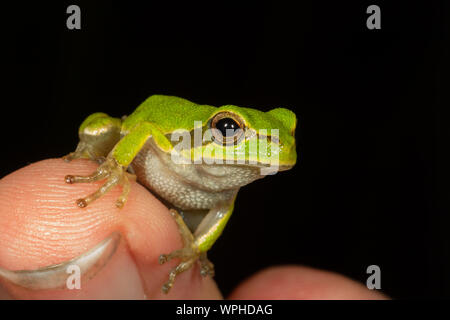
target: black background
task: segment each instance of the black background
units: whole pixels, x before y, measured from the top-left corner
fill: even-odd
[[[77,127],[88,114],[99,110],[118,117],[130,113],[150,94],[176,95],[199,103],[214,105],[233,104],[266,110],[283,105],[295,111],[299,119],[297,136],[303,160],[293,169],[251,184],[240,191],[233,216],[223,234],[209,254],[216,267],[216,280],[225,294],[245,278],[262,268],[278,264],[302,264],[338,272],[365,283],[367,266],[380,265],[382,290],[395,298],[450,297],[449,174],[448,138],[450,67],[448,5],[443,2],[382,1],[302,1],[295,5],[280,4],[211,2],[207,3],[115,2],[62,1],[57,3],[19,3],[13,7],[3,7],[2,51],[6,54],[1,73],[3,79],[1,107],[3,118],[1,177],[32,162],[69,153],[77,144]],[[71,3],[81,6],[82,30],[67,30],[66,9]],[[381,7],[382,30],[368,30],[366,9],[372,3]]]

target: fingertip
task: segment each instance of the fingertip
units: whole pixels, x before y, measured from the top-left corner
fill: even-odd
[[[257,300],[270,299],[303,300],[359,300],[388,299],[388,297],[377,291],[371,290],[359,283],[344,276],[331,272],[300,266],[281,266],[277,267],[272,267],[261,271],[252,276],[239,285],[231,294],[228,299],[253,299]]]
[[[74,296],[80,299],[89,299],[124,296],[119,293],[113,295],[112,287],[128,294],[119,278],[125,279],[124,274],[131,274],[136,271],[146,298],[170,299],[221,298],[220,293],[211,278],[202,279],[198,268],[192,268],[179,276],[172,291],[167,295],[161,294],[161,287],[167,279],[170,268],[174,266],[175,261],[161,267],[158,262],[159,255],[180,248],[181,242],[176,225],[167,208],[142,186],[131,180],[131,191],[126,205],[120,209],[115,206],[115,201],[121,194],[120,188],[115,188],[85,208],[79,208],[74,201],[98,189],[102,182],[67,184],[65,178],[68,174],[87,175],[93,172],[98,165],[88,160],[76,160],[68,163],[59,159],[51,159],[35,163],[14,172],[0,180],[0,266],[9,270],[30,270],[60,263],[72,259],[93,247],[114,232],[120,232],[123,236],[123,244],[115,257],[105,268],[112,268],[113,275],[105,276],[109,271],[101,271],[96,278],[105,280],[90,281],[83,292],[37,292],[31,293],[18,289],[14,291],[14,297],[51,298],[69,298]],[[116,260],[129,267],[115,269]],[[134,290],[133,297],[139,296],[139,290]],[[115,287],[110,282],[118,276]]]

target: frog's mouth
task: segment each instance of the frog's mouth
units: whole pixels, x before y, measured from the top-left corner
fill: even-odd
[[[225,175],[232,174],[237,171],[244,172],[251,172],[256,175],[262,176],[274,174],[278,172],[290,170],[295,164],[270,164],[258,162],[257,163],[248,161],[244,162],[240,161],[235,163],[211,164],[201,164],[202,171],[206,171],[214,175],[216,174],[220,176]],[[228,170],[225,169],[228,168]]]
[[[255,165],[248,164],[250,165],[243,165],[245,166],[252,167],[260,170],[262,174],[263,175],[274,174],[278,172],[290,170],[294,165],[295,164],[267,164],[259,163]]]
[[[235,163],[237,164],[232,164],[230,165],[240,166],[238,165],[244,166],[258,168],[262,169],[267,168],[277,168],[278,171],[286,171],[292,168],[295,164],[289,164],[269,163],[263,163],[257,162],[259,163],[247,163],[243,164]]]
[[[291,169],[295,164],[295,162],[289,163],[278,161],[264,162],[253,160],[237,160],[223,159],[205,158],[203,157],[199,163],[200,164],[208,166],[233,166],[255,168],[267,168],[271,167],[275,168],[279,168],[279,171],[285,171]]]
[[[285,165],[278,165],[278,171],[285,171],[289,170],[294,166],[293,164],[291,165],[283,164]]]

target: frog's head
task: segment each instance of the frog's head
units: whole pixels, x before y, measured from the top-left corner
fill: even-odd
[[[232,105],[226,105],[215,109],[203,123],[203,129],[210,129],[211,137],[207,143],[203,140],[202,150],[203,160],[209,161],[213,158],[224,155],[224,163],[263,168],[271,167],[273,171],[288,170],[296,163],[296,145],[295,141],[296,115],[291,111],[284,108],[278,108],[265,112],[249,108],[244,108]]]

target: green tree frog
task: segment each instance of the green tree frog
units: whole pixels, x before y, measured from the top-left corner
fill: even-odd
[[[78,207],[85,207],[117,185],[122,186],[122,192],[116,203],[119,208],[125,204],[130,188],[129,178],[134,177],[149,189],[170,208],[183,242],[183,248],[160,256],[159,260],[161,264],[174,258],[180,259],[179,264],[170,271],[168,280],[161,288],[166,294],[173,285],[177,275],[193,266],[196,261],[200,261],[202,276],[214,275],[214,266],[207,258],[207,253],[222,232],[233,211],[234,203],[239,188],[266,175],[262,170],[273,166],[278,171],[290,169],[296,162],[296,146],[295,139],[296,115],[286,108],[277,108],[267,112],[230,105],[218,107],[197,104],[175,96],[153,95],[146,100],[129,116],[121,119],[111,117],[104,113],[94,113],[85,119],[79,129],[79,142],[75,151],[64,157],[66,161],[79,158],[91,159],[101,163],[94,173],[87,176],[67,175],[64,180],[68,183],[89,182],[105,180],[104,184],[94,193],[76,201]]]

